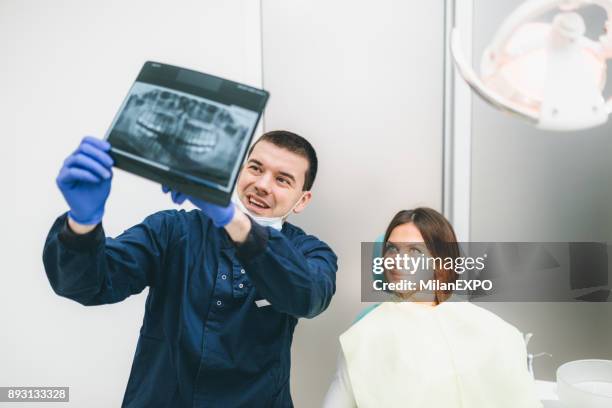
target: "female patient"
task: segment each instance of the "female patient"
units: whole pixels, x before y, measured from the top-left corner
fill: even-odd
[[[495,315],[471,303],[458,301],[449,291],[430,291],[395,291],[396,302],[385,302],[370,310],[340,337],[341,351],[336,375],[325,399],[324,408],[360,407],[411,408],[427,407],[462,408],[533,408],[542,406],[536,396],[535,385],[527,369],[525,344],[520,331]],[[399,212],[391,221],[384,236],[383,257],[394,257],[398,255],[419,256],[456,259],[460,254],[453,228],[442,215],[428,207]],[[385,281],[396,283],[402,280],[437,280],[441,282],[455,282],[458,275],[453,271],[439,266],[430,272],[426,270],[410,271],[391,269],[384,270]]]

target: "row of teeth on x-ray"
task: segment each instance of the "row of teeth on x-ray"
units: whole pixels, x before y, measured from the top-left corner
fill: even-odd
[[[139,97],[134,101],[135,105],[141,107],[141,113],[136,120],[139,126],[138,134],[148,138],[157,138],[161,135],[173,137],[173,142],[182,144],[194,153],[202,153],[215,149],[221,132],[226,136],[233,137],[242,135],[247,130],[242,126],[235,124],[232,115],[225,109],[166,91],[152,90]]]

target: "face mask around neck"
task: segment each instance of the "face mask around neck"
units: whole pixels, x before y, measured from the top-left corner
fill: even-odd
[[[267,217],[257,216],[247,209],[243,203],[240,199],[235,189],[232,198],[232,202],[244,213],[248,215],[256,222],[260,225],[264,227],[270,227],[276,230],[281,231],[285,219],[291,213],[301,200],[305,193],[303,193],[290,210],[284,215],[280,217]]]

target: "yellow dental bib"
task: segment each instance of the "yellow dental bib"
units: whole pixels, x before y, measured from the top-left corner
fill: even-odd
[[[356,401],[359,408],[538,408],[542,406],[536,395],[535,384],[528,372],[526,350],[522,335],[516,328],[486,310],[467,302],[447,302],[434,307],[405,302],[382,304],[364,317],[339,337]]]

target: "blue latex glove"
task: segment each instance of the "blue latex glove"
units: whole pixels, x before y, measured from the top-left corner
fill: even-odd
[[[59,188],[70,208],[68,215],[79,224],[90,225],[98,224],[102,219],[105,204],[110,192],[113,161],[109,154],[110,146],[108,142],[86,135],[79,146],[64,162],[56,181]]]
[[[173,202],[179,205],[188,200],[208,216],[212,220],[214,225],[220,228],[225,226],[231,222],[235,213],[235,208],[234,204],[230,202],[228,206],[224,207],[210,203],[200,199],[175,191],[167,187],[162,185],[162,191],[166,193],[170,192]]]

